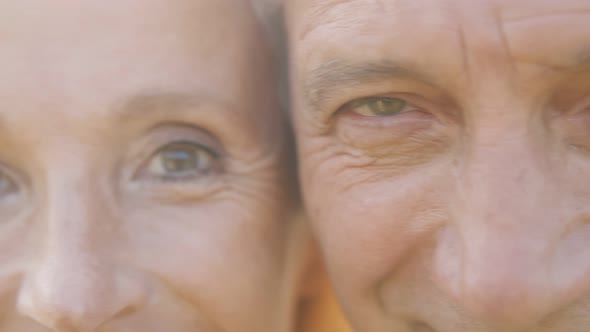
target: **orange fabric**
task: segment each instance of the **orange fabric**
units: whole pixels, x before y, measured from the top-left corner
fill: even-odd
[[[339,306],[334,298],[333,293],[328,281],[325,280],[320,283],[320,289],[316,297],[307,301],[303,304],[301,313],[302,318],[297,332],[352,332],[341,311]]]

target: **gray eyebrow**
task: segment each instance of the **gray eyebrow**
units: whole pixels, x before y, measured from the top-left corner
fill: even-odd
[[[384,81],[394,79],[404,79],[425,82],[432,82],[429,78],[418,71],[413,69],[411,65],[403,64],[390,61],[367,62],[357,63],[339,60],[325,62],[308,73],[303,86],[305,98],[308,106],[314,109],[319,109],[326,99],[336,90],[343,87],[350,87],[365,83]]]

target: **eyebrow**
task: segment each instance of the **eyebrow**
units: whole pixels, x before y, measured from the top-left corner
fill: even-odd
[[[122,120],[127,121],[131,121],[139,117],[143,117],[152,113],[157,113],[164,112],[168,109],[173,108],[181,108],[197,106],[200,102],[198,96],[182,93],[167,92],[159,91],[160,92],[141,93],[128,97],[120,101],[116,108],[118,117]]]
[[[323,63],[309,72],[308,77],[305,81],[304,86],[304,96],[308,105],[313,109],[319,109],[324,102],[338,89],[346,86],[350,87],[365,83],[371,83],[384,81],[394,79],[403,79],[424,82],[431,85],[432,80],[426,75],[414,69],[412,65],[404,64],[386,60],[375,62],[370,62],[358,63],[339,60],[334,60]]]
[[[122,121],[131,121],[152,116],[168,115],[173,111],[199,108],[198,107],[203,104],[220,104],[219,101],[209,96],[178,92],[158,91],[146,92],[133,95],[124,99],[116,105],[116,116]]]

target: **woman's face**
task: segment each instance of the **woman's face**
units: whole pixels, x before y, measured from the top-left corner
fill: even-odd
[[[193,331],[286,331],[293,293],[289,250],[290,236],[289,176],[283,164],[280,121],[274,103],[267,69],[268,55],[244,1],[144,0],[58,2],[3,0],[0,10],[0,74],[0,331]]]

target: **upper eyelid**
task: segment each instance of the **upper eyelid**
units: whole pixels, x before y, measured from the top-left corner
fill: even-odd
[[[193,146],[196,148],[202,149],[210,154],[215,158],[220,158],[221,156],[219,151],[204,144],[199,143],[188,140],[179,140],[175,141],[172,141],[156,149],[152,155],[152,157],[163,150],[173,145],[179,145],[183,144]]]
[[[184,141],[189,144],[194,144],[205,147],[209,150],[214,151],[216,155],[221,156],[225,153],[225,150],[222,143],[217,137],[207,130],[190,124],[175,122],[166,122],[164,123],[160,123],[149,128],[143,135],[147,137],[147,143],[158,146],[152,151],[156,151],[171,143]]]
[[[355,99],[344,105],[343,106],[347,105],[348,104],[360,104],[365,102],[376,101],[383,99],[398,99],[404,101],[408,104],[412,104],[406,100],[406,99],[402,97],[390,96],[370,96],[368,97],[363,97]]]
[[[244,112],[239,106],[224,100],[217,99],[206,96],[197,96],[181,94],[157,93],[128,99],[116,106],[115,117],[121,118],[116,122],[122,125],[120,131],[137,133],[143,135],[160,127],[174,126],[194,128],[216,138],[222,151],[227,151],[224,145],[232,145],[235,136],[251,135],[240,121],[236,121],[236,117],[241,117]]]

